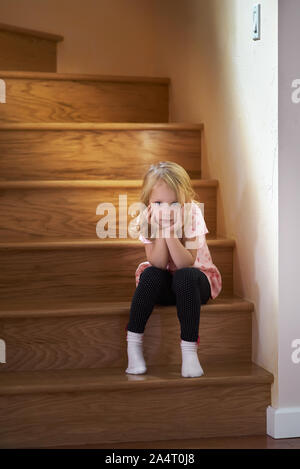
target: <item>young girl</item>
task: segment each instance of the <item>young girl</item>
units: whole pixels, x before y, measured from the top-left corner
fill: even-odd
[[[184,168],[174,162],[165,161],[151,165],[144,177],[140,199],[147,207],[140,216],[140,233],[139,238],[145,245],[147,261],[140,263],[135,273],[136,287],[131,304],[129,321],[127,325],[127,343],[128,365],[125,373],[136,374],[145,373],[147,369],[143,354],[143,339],[145,327],[155,305],[177,305],[177,314],[181,328],[181,347],[182,357],[181,376],[186,377],[199,377],[204,373],[199,361],[197,351],[199,343],[199,325],[201,304],[206,304],[209,298],[215,299],[221,291],[222,283],[220,272],[213,263],[204,235],[208,232],[200,207],[195,199],[197,196],[191,185],[191,180]],[[177,208],[175,220],[173,207]],[[165,210],[159,210],[162,205]]]

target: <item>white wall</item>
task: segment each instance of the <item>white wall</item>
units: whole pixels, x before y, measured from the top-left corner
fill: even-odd
[[[159,40],[153,29],[152,2],[147,0],[0,0],[0,22],[63,35],[65,40],[58,44],[58,72],[75,73],[94,73],[120,75],[142,75],[151,76],[154,72],[156,56],[159,45]]]
[[[234,256],[234,285],[235,293],[254,302],[255,306],[253,317],[253,361],[276,375],[272,390],[272,405],[277,405],[278,275],[278,48],[278,19],[277,0],[261,0],[262,36],[260,41],[252,41],[252,7],[256,2],[252,0],[165,0],[157,5],[156,19],[162,36],[158,72],[172,77],[171,96],[171,121],[204,122],[204,143],[203,178],[217,178],[220,183],[218,199],[218,235],[236,239],[236,248]]]
[[[300,309],[298,297],[300,278],[298,268],[300,261],[300,223],[299,219],[300,209],[300,103],[293,103],[291,97],[292,93],[295,89],[290,86],[295,79],[300,80],[300,62],[299,55],[300,33],[300,0],[279,0],[279,332],[278,355],[279,362],[278,371],[278,405],[274,408],[269,409],[269,431],[272,436],[279,438],[300,436]],[[296,364],[292,359],[292,353],[299,349],[295,356]],[[295,348],[291,346],[296,338],[299,342]],[[298,95],[300,101],[300,84]]]

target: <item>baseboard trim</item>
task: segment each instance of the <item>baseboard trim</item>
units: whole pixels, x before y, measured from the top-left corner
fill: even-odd
[[[267,406],[267,434],[275,439],[280,438],[287,438],[300,437],[300,407],[274,408],[271,406]]]

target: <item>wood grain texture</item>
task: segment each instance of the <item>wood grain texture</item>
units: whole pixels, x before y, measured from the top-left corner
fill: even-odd
[[[265,410],[270,401],[270,384],[273,380],[273,376],[255,364],[211,365],[200,378],[182,378],[179,365],[170,365],[166,367],[151,367],[146,375],[129,376],[119,369],[55,370],[13,373],[15,372],[0,373],[0,439],[2,448],[16,447],[32,447],[71,444],[90,444],[101,442],[133,441],[175,439],[233,435],[265,434],[266,430]],[[126,430],[119,424],[126,421]]]
[[[59,317],[50,315],[41,308],[39,317],[27,317],[24,309],[22,317],[16,318],[13,312],[4,314],[0,312],[0,337],[5,341],[7,350],[6,363],[1,364],[0,373],[13,370],[34,370],[117,367],[126,368],[127,362],[127,347],[125,327],[129,319],[130,303],[121,303],[118,311],[118,303],[113,303],[114,310],[108,303],[106,309],[98,305],[94,306],[94,314],[90,315],[87,310],[92,307],[87,304],[81,314],[71,316],[62,309]],[[201,306],[200,317],[200,342],[198,354],[203,368],[211,362],[228,363],[251,361],[251,343],[252,313],[250,309],[242,311],[232,300],[232,310],[224,309],[217,310],[213,308],[214,302]],[[180,324],[177,317],[176,306],[162,306],[156,305],[147,323],[144,336],[144,354],[147,366],[154,365],[181,364],[180,338]],[[57,304],[55,312],[61,311]]]
[[[169,122],[169,90],[168,83],[157,81],[130,81],[124,77],[124,81],[108,80],[104,82],[104,78],[95,76],[93,81],[89,76],[80,75],[64,74],[65,79],[51,79],[47,77],[21,78],[15,78],[3,72],[0,77],[6,81],[7,104],[1,108],[0,123],[17,122],[141,122]]]
[[[0,335],[6,342],[6,362],[0,367],[0,448],[52,447],[58,445],[110,444],[116,446],[125,442],[261,434],[266,432],[265,411],[271,400],[270,386],[274,379],[272,374],[251,362],[251,335],[253,304],[233,295],[233,258],[234,240],[216,238],[216,181],[201,180],[201,148],[202,124],[168,123],[168,96],[170,80],[165,78],[50,73],[56,70],[56,43],[63,37],[5,28],[0,26],[0,68],[6,84],[8,98],[0,117]],[[146,375],[127,375],[126,330],[132,297],[135,290],[135,271],[139,263],[146,260],[143,243],[128,239],[99,239],[96,234],[97,204],[110,201],[117,207],[119,194],[128,194],[128,204],[138,200],[142,178],[151,164],[163,160],[175,161],[186,169],[204,206],[205,218],[209,231],[207,241],[212,257],[222,276],[222,294],[201,307],[199,357],[205,373],[199,378],[182,378],[181,373],[180,327],[175,306],[155,306],[145,329],[144,351],[148,369]]]
[[[7,305],[21,299],[24,304],[30,303],[34,309],[35,303],[42,299],[46,302],[50,299],[60,301],[64,299],[86,301],[122,301],[131,300],[135,287],[135,271],[139,263],[146,260],[144,247],[140,241],[99,240],[83,241],[39,243],[1,243],[0,248],[1,267],[0,276],[0,285],[1,309],[6,309]],[[208,240],[208,245],[214,262],[220,271],[222,278],[222,290],[220,295],[229,296],[233,294],[232,276],[233,256],[233,242]]]
[[[0,28],[0,48],[1,52],[0,57],[0,70],[17,70],[21,71],[26,70],[30,71],[51,72],[56,72],[57,63],[56,48],[56,42],[44,37],[39,37],[18,32],[5,30]]]
[[[53,239],[67,239],[92,238],[96,233],[97,222],[108,215],[108,210],[102,215],[97,215],[96,210],[99,205],[104,203],[113,205],[116,210],[116,218],[111,217],[112,223],[116,225],[116,234],[119,235],[119,219],[123,220],[127,227],[136,218],[137,214],[133,217],[127,213],[132,203],[138,203],[142,181],[117,181],[100,181],[28,181],[16,182],[10,181],[0,182],[0,241],[29,241],[40,240],[44,238]],[[206,237],[214,237],[216,233],[216,192],[219,181],[192,180],[192,185],[204,207],[204,216],[209,232]],[[120,214],[119,205],[125,197],[127,202],[126,216]]]
[[[77,124],[68,125],[55,125],[39,126],[31,129],[32,125],[22,130],[15,130],[16,126],[11,127],[5,126],[0,126],[0,154],[1,180],[39,180],[114,179],[141,179],[151,164],[164,160],[169,160],[182,164],[192,179],[201,179],[201,125],[192,127],[168,124],[151,124],[151,129],[144,125],[132,124],[117,125]]]

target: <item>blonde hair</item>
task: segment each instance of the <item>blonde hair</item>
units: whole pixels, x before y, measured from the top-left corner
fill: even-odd
[[[198,204],[201,203],[197,200],[198,196],[192,187],[190,177],[184,168],[175,162],[169,161],[162,161],[151,165],[144,176],[140,196],[140,201],[148,207],[151,193],[154,186],[157,182],[163,180],[176,194],[178,202],[181,204],[194,202]],[[138,225],[142,231],[147,230],[146,233],[149,233],[150,226],[145,221]]]

